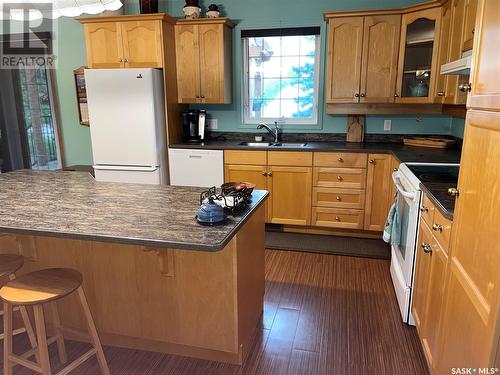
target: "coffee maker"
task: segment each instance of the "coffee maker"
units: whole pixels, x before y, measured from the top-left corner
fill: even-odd
[[[200,143],[204,140],[205,136],[205,128],[206,110],[190,110],[188,111],[182,112],[183,132],[183,141],[191,143]]]

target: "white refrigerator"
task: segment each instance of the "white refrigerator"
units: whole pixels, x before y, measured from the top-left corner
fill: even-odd
[[[158,69],[144,68],[132,69],[85,69],[85,76],[94,167],[96,180],[129,183],[160,184],[168,184],[168,167],[165,134],[165,115],[162,71]]]

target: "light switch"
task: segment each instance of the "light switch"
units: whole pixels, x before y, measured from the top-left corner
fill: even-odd
[[[218,129],[218,120],[216,119],[206,119],[206,128],[210,130],[217,129]]]
[[[384,120],[384,131],[391,131],[392,125],[392,121],[390,120]]]

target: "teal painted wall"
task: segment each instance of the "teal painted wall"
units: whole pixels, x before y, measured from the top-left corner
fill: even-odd
[[[463,138],[465,127],[465,120],[466,119],[462,118],[453,117],[451,125],[450,134],[454,136],[459,138]]]
[[[326,37],[325,39],[326,25],[322,17],[323,12],[347,9],[384,8],[405,6],[421,2],[420,0],[317,0],[306,2],[302,0],[272,0],[264,3],[260,0],[218,0],[225,14],[238,23],[233,35],[233,60],[234,68],[233,93],[234,99],[232,104],[221,106],[205,106],[209,113],[219,120],[219,130],[234,131],[253,131],[254,127],[243,127],[241,117],[241,101],[240,97],[241,87],[241,53],[240,30],[246,28],[304,26],[320,25],[322,34],[321,51],[322,67],[324,67]],[[73,19],[61,18],[56,21],[55,40],[58,50],[58,67],[55,74],[59,101],[61,134],[66,164],[90,164],[92,160],[89,128],[79,125],[78,120],[75,93],[72,71],[85,64],[85,45],[81,23]],[[392,119],[392,134],[449,134],[453,118],[446,116],[368,116],[366,122],[366,132],[371,133],[383,133],[383,119]],[[332,116],[323,113],[323,82],[324,72],[322,68],[320,74],[319,122],[318,126],[293,126],[294,131],[309,132],[346,132],[346,116]],[[160,9],[177,17],[181,17],[184,0],[160,1]],[[125,3],[125,13],[138,13],[138,0],[130,0]],[[202,4],[206,7],[209,1],[202,0]]]

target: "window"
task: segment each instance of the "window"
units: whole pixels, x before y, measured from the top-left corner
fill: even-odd
[[[282,123],[299,124],[317,124],[317,118],[319,60],[319,27],[273,29],[259,30],[242,30],[243,48],[243,103],[244,123],[249,124],[278,121]]]

